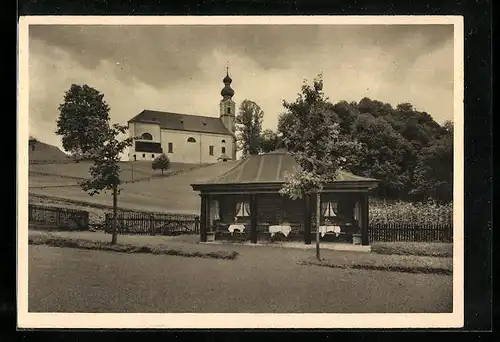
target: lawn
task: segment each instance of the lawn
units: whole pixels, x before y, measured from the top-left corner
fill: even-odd
[[[164,255],[132,254],[39,246],[29,246],[29,312],[144,312],[197,312],[208,313],[212,312],[325,313],[423,313],[452,312],[452,277],[447,275],[413,274],[393,272],[339,269],[301,265],[297,262],[309,256],[311,251],[277,248],[253,247],[240,247],[238,257],[234,260],[192,258]]]
[[[121,208],[154,212],[169,212],[195,214],[199,212],[200,199],[197,193],[192,190],[190,184],[211,178],[223,173],[234,167],[237,161],[219,163],[199,168],[169,177],[157,177],[134,183],[123,184],[123,189],[119,198],[118,203]],[[90,196],[77,186],[67,186],[69,187],[30,188],[30,194],[52,196],[77,201],[110,206],[112,205],[112,197],[106,193]],[[75,180],[56,176],[49,176],[30,174],[30,187],[37,183],[39,186],[60,184],[76,184]]]
[[[78,162],[80,163],[38,164],[33,164],[29,165],[30,179],[33,175],[58,176],[69,178],[82,179],[90,177],[89,169],[92,165],[92,162]],[[138,161],[133,163],[124,161],[120,163],[121,179],[124,182],[135,180],[145,179],[153,177],[161,176],[161,170],[153,170],[151,166],[151,162],[143,161]],[[171,163],[169,169],[165,170],[164,173],[166,175],[180,170],[187,169],[198,166],[197,164]]]
[[[380,254],[415,255],[437,257],[445,257],[449,258],[453,256],[453,243],[439,243],[417,242],[374,242],[372,245],[372,251]]]

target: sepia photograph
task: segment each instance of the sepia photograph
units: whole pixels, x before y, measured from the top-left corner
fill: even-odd
[[[59,17],[22,17],[19,24],[18,133],[18,325],[23,328],[431,328],[462,327],[463,314],[463,26],[461,16],[285,17]]]

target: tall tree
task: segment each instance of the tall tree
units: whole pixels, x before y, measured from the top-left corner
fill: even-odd
[[[438,202],[445,203],[452,201],[453,197],[453,122],[446,122],[443,127],[444,135],[432,145],[423,148],[418,158],[416,166],[414,170],[414,189],[410,192],[420,199],[425,199],[432,198]]]
[[[109,106],[103,101],[103,95],[96,90],[85,85],[81,86],[72,85],[65,97],[65,103],[61,104],[60,116],[58,122],[58,129],[57,134],[61,135],[66,150],[71,151],[74,160],[92,160],[93,164],[89,170],[91,178],[80,181],[80,187],[92,196],[103,191],[112,191],[113,201],[112,244],[117,243],[117,211],[120,180],[120,156],[126,148],[132,145],[133,138],[119,139],[120,135],[125,134],[128,128],[117,124],[109,125]]]
[[[355,135],[364,146],[362,156],[358,164],[352,166],[352,171],[358,175],[372,177],[381,180],[379,187],[380,194],[386,197],[398,197],[405,193],[410,177],[405,168],[405,163],[411,150],[411,145],[382,118],[377,118],[368,113],[358,116],[355,126]]]
[[[255,102],[248,100],[244,100],[239,107],[239,112],[236,117],[237,137],[239,148],[242,152],[243,156],[258,154],[260,147],[260,136],[262,129],[262,122],[264,113],[261,109]]]
[[[69,90],[65,92],[63,103],[59,107],[59,117],[57,121],[57,129],[56,134],[62,136],[62,144],[64,149],[72,155],[80,159],[85,155],[98,144],[102,144],[104,141],[94,139],[104,139],[107,135],[105,131],[99,131],[106,129],[108,125],[110,108],[104,100],[104,95],[97,90],[87,85],[80,85],[72,84]]]
[[[125,133],[129,127],[116,124],[103,128],[94,130],[100,134],[95,141],[105,141],[101,144],[97,144],[86,152],[85,159],[93,160],[93,164],[90,168],[90,172],[91,178],[83,180],[80,184],[83,190],[87,191],[91,196],[98,194],[102,191],[111,191],[113,198],[112,240],[110,244],[116,244],[117,240],[117,219],[118,197],[121,190],[119,187],[120,183],[120,167],[119,165],[121,153],[128,147],[132,145],[133,138],[128,138],[124,140],[119,140],[118,136]]]
[[[260,135],[260,151],[266,153],[271,152],[279,148],[279,139],[277,134],[271,130],[269,129],[265,129]]]
[[[300,198],[306,195],[316,194],[316,257],[320,260],[319,236],[320,214],[320,194],[325,184],[335,180],[338,172],[347,162],[346,156],[354,155],[361,145],[351,139],[344,139],[340,132],[338,123],[334,122],[333,117],[332,107],[323,93],[323,81],[320,74],[311,86],[305,81],[295,102],[291,103],[284,101],[283,104],[286,110],[279,118],[278,130],[288,151],[295,159],[299,167],[294,174],[288,175],[280,193],[294,199]]]

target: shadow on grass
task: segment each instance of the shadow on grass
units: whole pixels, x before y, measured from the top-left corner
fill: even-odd
[[[186,257],[211,258],[214,259],[235,260],[238,255],[238,253],[234,251],[229,252],[225,251],[220,251],[204,252],[175,249],[169,248],[165,246],[138,246],[123,244],[116,244],[112,245],[106,242],[91,241],[80,239],[70,239],[61,237],[49,236],[29,236],[29,244],[34,245],[45,245],[55,247],[77,248],[81,249],[127,253],[141,253],[161,255],[170,255]]]
[[[388,264],[384,265],[378,265],[358,263],[346,264],[336,264],[325,261],[301,261],[297,264],[304,265],[309,265],[325,267],[333,268],[348,269],[376,270],[380,271],[401,272],[405,273],[424,274],[452,275],[452,270],[445,268],[422,266],[424,267],[416,266],[392,265]]]
[[[410,255],[419,256],[440,257],[449,258],[453,257],[453,243],[426,243],[404,242],[374,242],[372,245],[372,252],[379,254],[390,255]]]

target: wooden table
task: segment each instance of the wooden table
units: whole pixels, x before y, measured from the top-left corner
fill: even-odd
[[[319,231],[322,237],[324,237],[325,234],[328,233],[332,232],[336,234],[337,238],[340,235],[341,231],[341,230],[340,226],[329,225],[327,226],[321,226],[319,227]]]
[[[289,225],[272,225],[270,226],[269,227],[269,231],[271,234],[271,236],[274,236],[275,233],[280,232],[284,234],[285,236],[289,236],[288,235],[292,229],[293,228]]]
[[[245,230],[245,226],[240,224],[231,224],[230,226],[229,224],[228,230],[230,233],[234,233],[234,230],[240,230],[238,231],[243,232]]]

